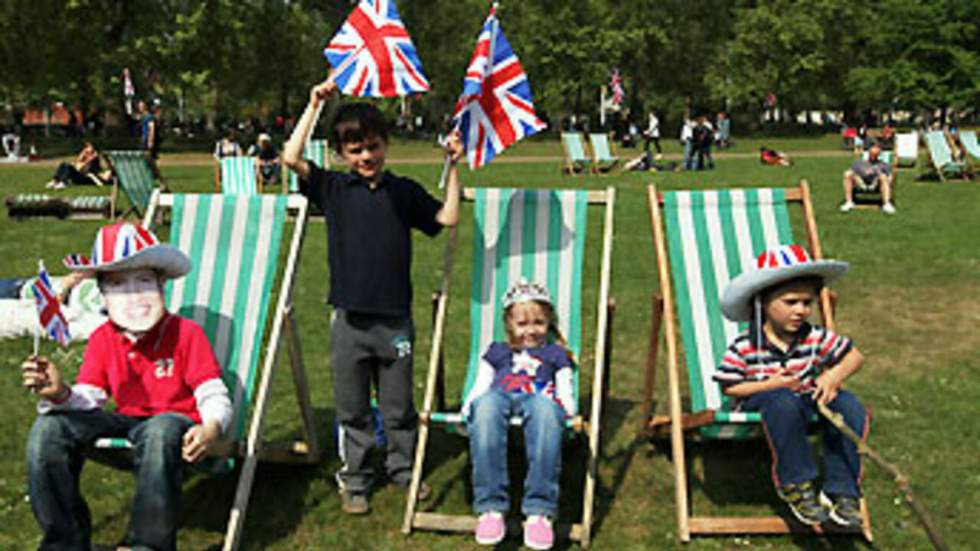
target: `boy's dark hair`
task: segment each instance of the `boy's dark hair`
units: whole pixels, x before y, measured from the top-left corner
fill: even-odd
[[[388,142],[388,135],[387,124],[381,111],[373,104],[361,102],[343,104],[337,111],[334,117],[331,139],[335,149],[338,153],[342,152],[342,146],[346,143],[359,142],[374,137],[381,138],[383,142]]]
[[[795,278],[778,283],[762,290],[759,294],[763,300],[765,302],[772,298],[772,294],[779,289],[792,285],[808,285],[812,287],[815,295],[819,295],[824,286],[824,278],[817,276],[807,276]]]

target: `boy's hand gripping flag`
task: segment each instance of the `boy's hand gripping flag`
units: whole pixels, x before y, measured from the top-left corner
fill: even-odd
[[[515,142],[545,128],[546,124],[536,116],[528,79],[517,57],[500,29],[494,6],[484,24],[477,41],[476,47],[466,72],[462,93],[457,102],[454,117],[455,125],[459,130],[471,169],[478,168],[490,162],[496,155]]]
[[[340,91],[345,95],[375,97],[395,97],[429,90],[429,84],[422,71],[421,63],[410,37],[400,17],[393,0],[361,0],[337,33],[324,50],[324,55],[335,70],[335,80]]]
[[[60,301],[54,291],[49,277],[43,265],[43,261],[39,261],[39,276],[32,286],[32,290],[35,296],[40,326],[48,336],[64,347],[68,346],[70,339],[68,324],[60,309]]]

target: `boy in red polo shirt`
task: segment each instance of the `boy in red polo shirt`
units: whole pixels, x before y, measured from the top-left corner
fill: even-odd
[[[71,387],[65,383],[59,369],[45,358],[30,358],[23,364],[23,384],[39,396],[38,415],[28,439],[29,494],[33,512],[44,534],[39,549],[90,549],[91,521],[78,482],[86,448],[102,437],[124,437],[132,443],[136,487],[126,544],[134,549],[176,550],[176,533],[184,465],[201,461],[231,419],[231,406],[218,362],[202,329],[192,321],[167,312],[163,306],[164,282],[187,274],[192,266],[186,255],[174,247],[159,243],[153,233],[126,222],[103,227],[98,233],[91,258],[72,256],[65,260],[69,269],[94,273],[106,303],[109,320],[91,335],[76,382]],[[116,412],[102,409],[110,396],[115,400]]]

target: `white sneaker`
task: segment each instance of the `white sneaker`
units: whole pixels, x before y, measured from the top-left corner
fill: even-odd
[[[52,180],[48,182],[45,187],[48,189],[53,189],[58,182],[57,180]]]
[[[855,203],[852,201],[846,201],[841,205],[840,210],[842,212],[848,212],[855,208]]]
[[[884,203],[882,207],[882,211],[886,214],[892,215],[891,214],[896,214],[896,210],[892,203],[888,202],[890,203]]]

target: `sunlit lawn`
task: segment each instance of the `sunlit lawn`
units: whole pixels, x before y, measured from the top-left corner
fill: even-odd
[[[754,159],[719,159],[717,171],[701,173],[634,173],[584,178],[561,177],[558,162],[500,163],[462,177],[467,186],[617,187],[612,289],[616,301],[610,395],[603,424],[605,448],[601,461],[593,544],[596,549],[680,548],[674,526],[673,480],[666,442],[634,444],[650,320],[650,301],[658,286],[644,185],[655,181],[662,189],[793,185],[800,177],[810,180],[824,254],[852,262],[852,271],[839,285],[839,329],[853,337],[869,361],[849,385],[874,412],[871,445],[908,474],[916,492],[953,548],[970,549],[980,537],[975,521],[980,488],[976,465],[980,450],[980,428],[975,419],[980,371],[980,246],[980,185],[914,181],[915,171],[902,171],[897,196],[898,215],[889,217],[876,210],[839,214],[840,176],[850,157],[799,157],[791,169],[763,167]],[[309,374],[321,440],[331,443],[323,463],[314,467],[263,465],[258,470],[244,533],[245,549],[476,549],[471,537],[426,533],[400,534],[404,495],[391,485],[379,489],[372,500],[373,514],[358,518],[342,515],[331,473],[339,467],[332,442],[333,409],[328,360],[326,240],[324,225],[311,222],[302,254],[295,299],[305,364]],[[38,532],[25,497],[24,443],[34,412],[33,399],[20,388],[18,365],[31,348],[29,339],[0,342],[0,398],[6,405],[0,449],[0,549],[29,549],[37,544]],[[782,510],[767,479],[768,454],[762,442],[738,445],[700,444],[689,448],[693,505],[697,513],[766,514]],[[99,223],[40,219],[16,222],[1,215],[0,278],[30,275],[40,255],[54,268],[65,253],[88,250]],[[185,549],[219,548],[237,477],[191,478],[186,489],[180,546]],[[928,541],[902,503],[893,483],[871,464],[865,482],[878,549],[928,549]],[[124,536],[131,477],[92,463],[83,475],[83,489],[93,510],[96,542],[109,545]],[[457,400],[468,339],[469,254],[471,209],[465,208],[446,332],[450,403]],[[439,512],[468,513],[467,452],[462,437],[438,434],[425,465]],[[440,279],[445,239],[416,237],[414,266],[417,398],[421,401],[432,325],[428,298]],[[869,548],[859,540],[779,537],[698,538],[685,549],[784,548]],[[590,216],[586,274],[584,382],[590,380],[601,220],[598,210]],[[288,369],[283,364],[276,376],[268,438],[293,437],[300,426]],[[48,167],[0,167],[1,194],[39,190],[51,175]],[[573,446],[566,453],[562,510],[569,518],[579,512],[584,455]],[[212,190],[210,166],[166,166],[165,177],[176,192]],[[426,183],[434,191],[439,164],[394,164],[389,168]],[[523,145],[513,156],[559,156],[561,151],[554,141]],[[430,144],[393,144],[391,158],[429,157]],[[839,148],[839,138],[788,143],[798,151]],[[75,369],[83,347],[77,344],[63,363]],[[758,141],[740,143],[736,151],[752,153]],[[660,383],[658,412],[667,412]],[[657,382],[666,382],[666,372],[659,366]],[[92,193],[90,188],[63,193]],[[517,539],[502,548],[518,548]]]

